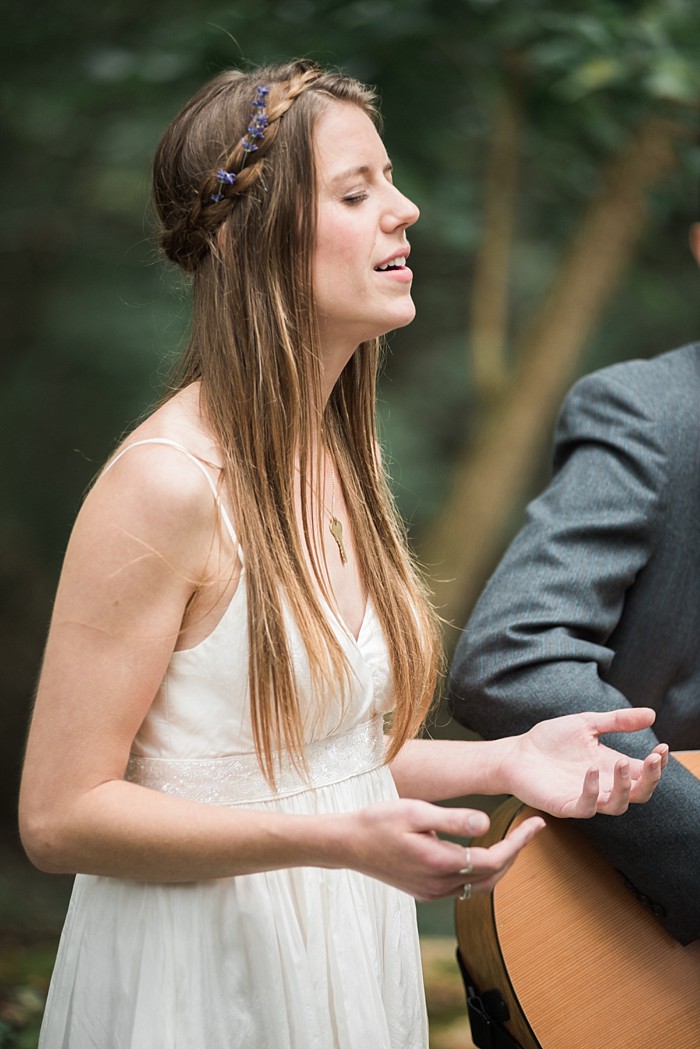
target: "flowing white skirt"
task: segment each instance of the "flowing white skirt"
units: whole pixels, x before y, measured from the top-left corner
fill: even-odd
[[[105,877],[78,875],[65,924],[45,1012],[39,1049],[360,1049],[427,1049],[428,1038],[414,900],[405,894],[352,871],[298,868],[190,884],[150,884]],[[381,767],[283,797],[255,802],[254,808],[298,813],[348,811],[397,796],[389,770]]]

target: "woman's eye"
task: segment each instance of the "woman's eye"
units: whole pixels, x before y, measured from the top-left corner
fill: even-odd
[[[350,205],[354,205],[358,204],[367,199],[368,194],[365,192],[361,192],[361,193],[349,195],[343,198],[343,202]]]

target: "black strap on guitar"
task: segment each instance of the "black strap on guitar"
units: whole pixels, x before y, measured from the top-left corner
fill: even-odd
[[[467,1008],[473,1043],[480,1049],[523,1049],[520,1045],[502,1025],[510,1018],[508,1007],[500,992],[496,989],[480,993],[476,988],[467,970],[458,946],[456,953],[457,960],[462,976],[466,992]]]

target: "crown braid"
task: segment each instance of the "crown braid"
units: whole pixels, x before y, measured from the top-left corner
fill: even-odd
[[[237,142],[231,152],[221,158],[219,169],[237,175],[234,183],[224,185],[221,190],[225,199],[230,199],[245,192],[260,175],[261,166],[254,166],[255,160],[261,159],[268,154],[276,139],[280,119],[289,109],[293,103],[307,88],[316,83],[321,75],[321,71],[309,70],[288,82],[270,86],[266,112],[267,116],[267,126],[253,157],[246,150],[244,144],[245,136]],[[219,180],[217,174],[213,173],[201,188],[200,198],[204,207],[212,200],[214,187],[218,187]]]
[[[238,138],[233,148],[221,154],[198,188],[194,190],[188,207],[179,210],[179,219],[161,233],[160,243],[167,256],[188,272],[193,272],[206,252],[212,248],[216,231],[227,216],[233,203],[248,192],[260,180],[264,167],[262,161],[269,155],[277,138],[280,120],[300,95],[315,85],[324,75],[323,69],[312,64],[286,81],[269,84],[266,106],[266,126],[253,150],[245,146],[246,134]],[[237,87],[240,82],[239,78],[233,82]]]

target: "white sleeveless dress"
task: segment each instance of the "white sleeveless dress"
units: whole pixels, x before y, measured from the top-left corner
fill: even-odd
[[[78,874],[61,938],[38,1049],[427,1049],[428,1039],[414,899],[354,871],[296,868],[195,883],[157,884]],[[194,648],[174,652],[161,687],[133,743],[126,778],[150,788],[209,804],[294,813],[344,812],[398,796],[389,770],[384,766],[383,715],[392,705],[387,645],[370,602],[356,640],[329,609],[329,620],[345,651],[351,671],[347,695],[326,695],[321,705],[311,693],[308,663],[298,630],[288,615],[287,627],[305,718],[309,771],[306,780],[285,764],[273,794],[260,772],[254,749],[249,707],[245,570],[233,599],[213,632]],[[200,462],[181,449],[202,470],[217,496],[211,477]],[[220,506],[226,528],[237,546],[231,523]]]

